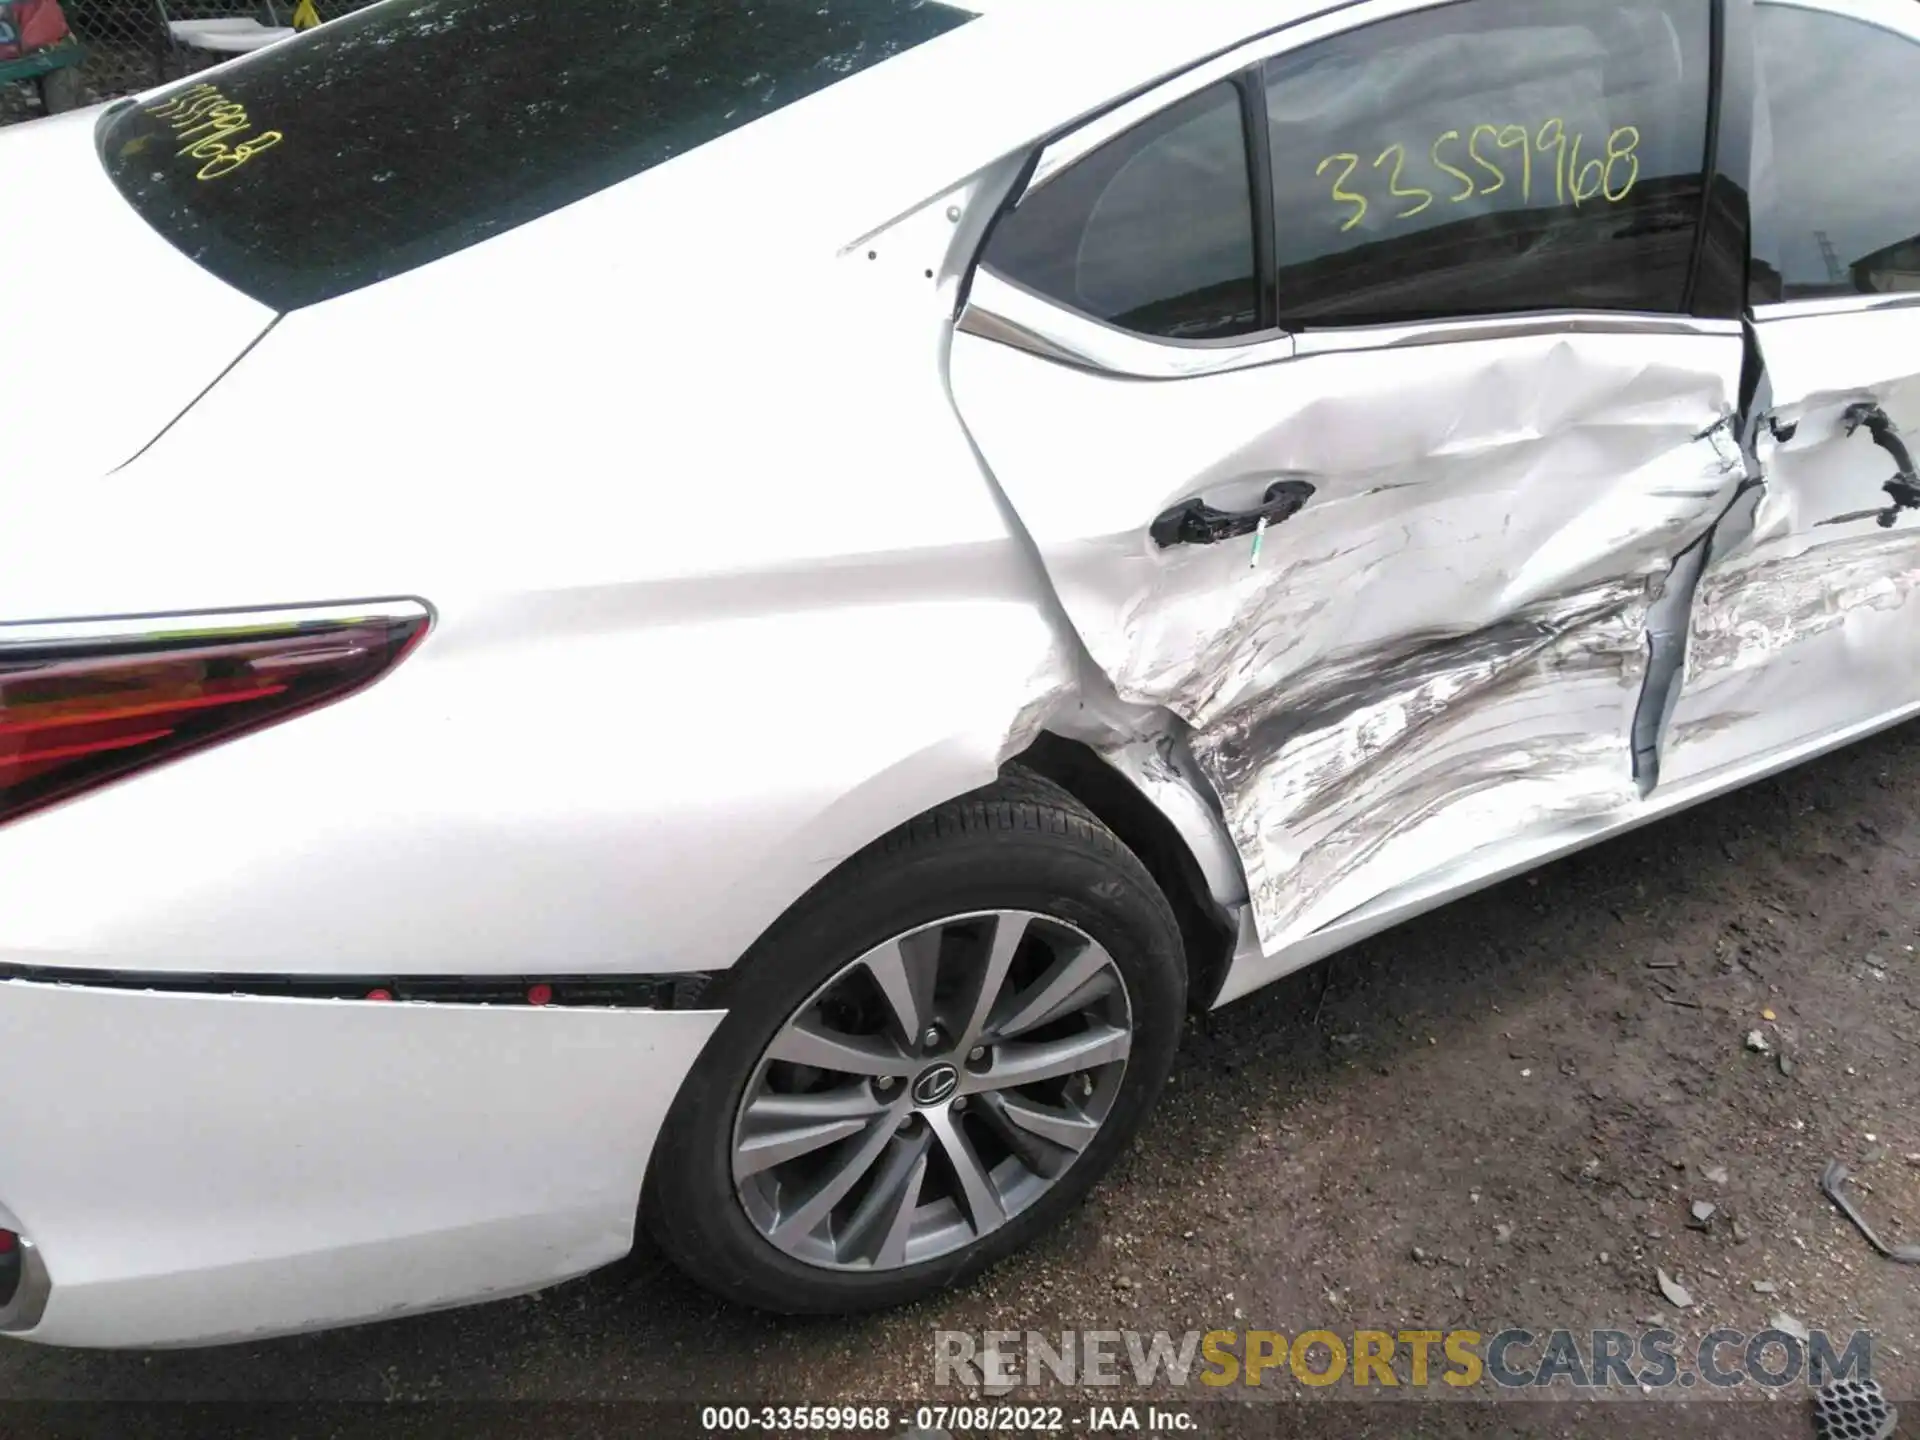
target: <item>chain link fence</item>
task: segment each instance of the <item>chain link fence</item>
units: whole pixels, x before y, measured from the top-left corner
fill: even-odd
[[[232,54],[182,40],[171,27],[174,22],[212,20],[253,21],[268,27],[289,25],[295,0],[61,0],[61,6],[72,33],[84,49],[84,60],[78,67],[80,103],[90,104],[148,88],[232,58]],[[44,112],[35,84],[0,82],[0,125],[36,118]],[[372,0],[316,0],[321,18],[327,20],[361,7]]]

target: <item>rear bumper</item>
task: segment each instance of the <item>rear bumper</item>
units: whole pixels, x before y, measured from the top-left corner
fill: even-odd
[[[86,1346],[187,1345],[298,1331],[524,1292],[608,1263],[629,1250],[647,1157],[678,1087],[722,1016],[719,1012],[380,1003],[160,993],[15,982],[0,983],[0,1225],[27,1236],[43,1276],[0,1312],[0,1327],[31,1340]]]

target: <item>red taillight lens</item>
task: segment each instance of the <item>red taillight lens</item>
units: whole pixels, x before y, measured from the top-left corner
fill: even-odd
[[[397,662],[428,627],[428,611],[416,601],[367,606],[113,621],[0,626],[0,822],[141,769],[305,711],[364,686]]]

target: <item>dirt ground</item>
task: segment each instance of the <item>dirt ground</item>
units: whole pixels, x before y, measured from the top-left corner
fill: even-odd
[[[1860,1202],[1890,1241],[1920,1239],[1920,952],[1920,726],[1907,728],[1446,908],[1191,1026],[1174,1084],[1136,1150],[1066,1229],[974,1286],[913,1310],[855,1321],[787,1323],[729,1309],[690,1287],[654,1252],[535,1298],[324,1335],[198,1352],[94,1354],[0,1346],[0,1396],[20,1401],[280,1401],[268,1430],[344,1434],[372,1414],[410,1416],[405,1433],[664,1434],[664,1410],[525,1404],[446,1412],[391,1401],[963,1401],[932,1384],[935,1330],[1478,1329],[1673,1328],[1688,1338],[1723,1325],[1752,1333],[1781,1312],[1814,1329],[1873,1332],[1875,1374],[1906,1409],[1901,1433],[1920,1433],[1920,1270],[1879,1259],[1815,1187],[1830,1157],[1856,1168]],[[1389,1405],[1344,1385],[1306,1391],[1272,1371],[1261,1390],[1163,1392],[1202,1418],[1201,1434],[1810,1434],[1803,1391],[1710,1409],[1630,1392],[1598,1407],[1514,1400]],[[205,1434],[225,1411],[108,1411],[43,1405],[0,1407],[0,1429],[113,1433],[135,1414],[170,1433]],[[1659,1268],[1692,1294],[1684,1311],[1661,1294]],[[1070,1433],[1084,1433],[1085,1395],[1071,1395]],[[1704,1230],[1688,1225],[1694,1200],[1717,1207]]]

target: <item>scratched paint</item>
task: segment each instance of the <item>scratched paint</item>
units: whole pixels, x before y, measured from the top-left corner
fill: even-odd
[[[1625,720],[1645,678],[1645,610],[1655,587],[1648,580],[1625,580],[1542,605],[1466,636],[1434,636],[1397,657],[1363,654],[1319,668],[1304,684],[1200,737],[1195,751],[1227,804],[1227,822],[1250,866],[1249,889],[1265,934],[1284,944],[1388,890],[1448,865],[1478,843],[1535,828],[1563,825],[1630,805],[1635,801]]]

